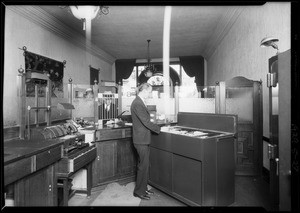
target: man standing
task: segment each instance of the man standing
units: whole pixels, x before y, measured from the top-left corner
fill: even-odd
[[[160,126],[150,122],[150,114],[147,108],[145,103],[145,99],[149,98],[152,91],[152,87],[149,83],[144,83],[137,88],[137,95],[132,103],[131,108],[131,112],[133,128],[133,142],[134,146],[137,151],[138,155],[137,176],[136,183],[133,195],[140,198],[146,200],[150,199],[149,195],[155,194],[153,192],[147,189],[148,180],[149,174],[149,154],[150,150],[149,146],[151,141],[151,131],[160,134]]]

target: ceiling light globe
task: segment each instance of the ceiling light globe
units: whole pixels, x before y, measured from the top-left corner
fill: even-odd
[[[70,6],[72,13],[76,18],[81,20],[82,19],[87,19],[91,20],[95,18],[97,15],[100,8],[99,6]]]

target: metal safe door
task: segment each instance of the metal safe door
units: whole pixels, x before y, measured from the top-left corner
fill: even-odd
[[[269,88],[269,123],[270,133],[269,131],[270,142],[268,145],[268,156],[270,163],[270,195],[272,205],[274,210],[278,210],[279,198],[279,167],[278,144],[278,92],[279,88],[278,79],[278,58],[279,57],[275,56],[269,59],[269,72],[267,75],[267,85]]]
[[[291,86],[290,63],[290,49],[269,59],[269,72],[267,75],[267,86],[269,87],[269,91],[270,135],[270,143],[268,149],[268,155],[270,162],[270,194],[274,210],[289,211],[291,207],[291,188],[290,183],[291,173],[290,175],[291,167],[290,168],[291,160]]]

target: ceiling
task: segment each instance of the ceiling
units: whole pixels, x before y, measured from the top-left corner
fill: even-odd
[[[93,44],[110,55],[117,59],[147,59],[147,39],[151,39],[150,46],[150,58],[163,58],[163,48],[164,6],[109,6],[109,15],[101,15],[92,21],[92,27],[91,40]],[[238,15],[240,10],[237,6],[172,6],[170,34],[170,58],[184,56],[201,55],[208,58],[222,38],[228,31]],[[70,12],[69,7],[50,6],[40,6],[41,9],[45,11],[59,21],[68,26],[85,37],[85,32],[82,28],[82,22],[74,17]]]

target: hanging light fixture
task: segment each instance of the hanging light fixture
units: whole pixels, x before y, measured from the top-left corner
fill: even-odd
[[[151,40],[147,40],[148,44],[148,54],[147,65],[144,71],[143,71],[145,76],[149,78],[153,75],[154,71],[155,71],[154,66],[153,64],[150,64],[150,56],[149,45]]]
[[[91,20],[97,17],[97,15],[103,14],[106,15],[109,13],[108,6],[69,6],[70,9],[72,13],[77,19],[82,20],[83,24],[83,30],[86,30],[86,22],[87,20]]]
[[[271,46],[275,49],[277,49],[277,54],[279,53],[279,49],[275,42],[278,42],[279,40],[279,39],[271,37],[266,37],[262,39],[260,43],[260,47],[267,47]]]

